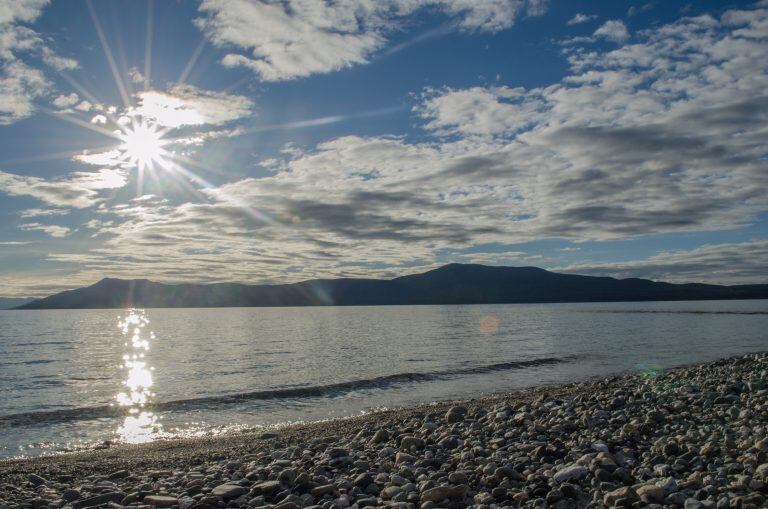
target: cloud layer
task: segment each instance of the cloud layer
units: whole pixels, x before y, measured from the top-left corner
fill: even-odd
[[[81,208],[89,207],[100,203],[104,198],[99,196],[101,191],[123,187],[127,181],[127,172],[117,169],[103,169],[93,172],[75,172],[64,178],[52,180],[29,176],[18,175],[0,171],[0,190],[11,196],[28,196],[39,200],[48,205]],[[53,215],[48,211],[36,210],[35,215]]]
[[[647,259],[616,263],[582,263],[561,268],[563,272],[592,275],[611,276],[620,278],[637,277],[673,282],[707,281],[711,283],[732,284],[745,284],[768,283],[768,276],[765,269],[768,265],[768,240],[756,240],[751,242],[706,245],[695,249],[660,253]]]
[[[97,230],[105,245],[87,254],[57,254],[52,259],[84,267],[82,274],[147,275],[166,280],[196,279],[258,281],[344,275],[381,275],[408,264],[428,265],[463,248],[494,243],[510,244],[553,237],[574,241],[634,238],[649,234],[733,229],[747,224],[768,207],[767,141],[768,79],[767,8],[686,19],[637,34],[636,42],[606,51],[586,45],[566,47],[572,73],[551,86],[533,89],[501,87],[427,90],[415,110],[434,139],[416,144],[400,137],[344,137],[324,142],[311,151],[292,150],[283,161],[269,161],[270,176],[249,178],[202,190],[206,199],[197,203],[172,204],[156,197],[101,210],[112,223]],[[647,274],[669,275],[655,271],[652,260],[643,266]],[[704,270],[689,276],[707,276]]]
[[[343,0],[332,2],[321,0],[254,1],[238,0],[205,0],[200,7],[203,16],[197,22],[214,44],[233,50],[223,58],[222,63],[230,67],[240,66],[252,69],[263,81],[280,81],[334,71],[366,63],[374,53],[386,47],[388,36],[404,23],[407,16],[428,8],[442,12],[453,20],[459,29],[471,31],[496,31],[511,27],[518,17],[525,14],[535,15],[544,12],[545,0],[432,0],[417,2],[410,0]]]

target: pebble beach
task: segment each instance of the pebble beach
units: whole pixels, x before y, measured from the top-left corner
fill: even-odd
[[[140,445],[118,445],[98,450],[0,462],[0,508],[71,509],[135,507],[184,509],[261,508],[361,509],[367,507],[396,507],[400,509],[542,507],[563,509],[588,507],[713,508],[768,508],[768,353],[759,353],[660,372],[633,373],[615,377],[532,389],[468,401],[448,402],[377,412],[356,417],[206,438],[162,441]]]

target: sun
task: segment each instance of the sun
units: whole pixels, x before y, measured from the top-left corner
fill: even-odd
[[[135,121],[130,127],[126,127],[123,132],[117,134],[122,142],[119,148],[128,162],[137,166],[140,170],[153,168],[157,164],[162,165],[168,153],[163,147],[169,142],[163,138],[164,133],[158,130],[156,126],[143,121]]]

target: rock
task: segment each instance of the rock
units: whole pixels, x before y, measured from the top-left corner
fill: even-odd
[[[409,454],[401,452],[397,452],[399,453],[396,453],[395,462],[398,465],[404,463],[412,463],[415,461],[415,457]]]
[[[390,458],[396,455],[398,453],[397,452],[394,448],[390,447],[383,447],[379,452],[379,457],[384,458]]]
[[[755,508],[762,507],[765,502],[765,497],[761,494],[757,492],[755,492],[739,497],[741,504],[741,508]]]
[[[277,481],[265,481],[260,483],[254,484],[251,488],[250,493],[256,496],[264,494],[270,494],[275,492],[280,489],[280,483]]]
[[[707,500],[701,501],[695,498],[687,498],[684,503],[684,509],[715,509],[716,503],[712,501]]]
[[[459,443],[458,439],[454,436],[450,436],[440,440],[438,443],[439,446],[445,449],[451,450],[459,447]]]
[[[336,458],[349,456],[349,452],[345,449],[341,448],[330,448],[326,450],[326,454],[331,458]]]
[[[71,503],[72,509],[83,509],[107,504],[111,502],[118,503],[125,497],[125,493],[121,492],[109,492],[76,501]]]
[[[459,406],[454,406],[449,409],[446,413],[445,418],[448,423],[454,423],[459,422],[464,420],[464,417],[467,413],[467,408]]]
[[[766,463],[759,465],[755,470],[755,475],[759,477],[764,478],[768,477],[768,463]]]
[[[77,500],[82,496],[79,490],[69,488],[65,490],[62,494],[62,499],[66,502],[71,502]]]
[[[675,492],[670,494],[665,498],[665,502],[670,504],[679,506],[683,506],[688,497],[685,493],[681,492]]]
[[[617,504],[618,501],[623,500],[628,500],[632,502],[639,500],[639,497],[635,491],[630,487],[623,487],[605,494],[603,501],[606,506],[612,507]]]
[[[183,497],[178,500],[179,509],[191,509],[197,502],[196,500],[190,497]]]
[[[402,450],[409,451],[415,449],[423,449],[425,445],[425,441],[420,438],[412,436],[406,436],[401,439],[400,445]]]
[[[708,442],[700,449],[700,455],[706,458],[711,458],[716,456],[719,452],[719,447],[713,442]]]
[[[373,482],[373,478],[369,473],[365,472],[358,475],[353,482],[354,485],[364,489]]]
[[[333,484],[327,484],[316,487],[311,490],[311,494],[315,497],[322,497],[323,495],[332,493],[336,490]]]
[[[586,467],[579,465],[572,465],[564,468],[558,471],[554,474],[553,479],[555,482],[560,483],[578,480],[583,478],[588,475],[589,471]]]
[[[563,483],[558,488],[564,497],[571,498],[575,498],[579,495],[579,491],[578,487],[572,484],[567,483]]]
[[[678,487],[677,483],[675,479],[670,477],[656,483],[663,491],[665,495],[678,491]]]
[[[384,499],[391,499],[402,492],[404,490],[399,486],[390,486],[382,490],[380,497]]]
[[[466,485],[451,486],[447,486],[439,486],[423,491],[420,498],[421,502],[431,501],[436,503],[449,498],[463,497],[468,488]]]
[[[370,441],[371,444],[375,444],[379,443],[384,442],[389,439],[389,434],[387,430],[383,429],[378,429],[373,436]]]
[[[660,487],[654,484],[646,484],[637,488],[636,491],[637,494],[640,498],[648,503],[663,503],[665,495],[664,490]]]
[[[296,470],[291,468],[288,468],[281,471],[278,475],[278,481],[283,484],[289,486],[293,484],[295,479],[297,475]]]
[[[178,498],[174,497],[158,495],[149,495],[143,498],[143,503],[151,505],[157,507],[170,507],[176,505],[178,502]]]
[[[39,486],[46,483],[48,481],[42,477],[36,474],[32,473],[31,472],[28,476],[28,478],[29,482],[33,484],[35,486]]]
[[[248,490],[242,486],[235,484],[222,484],[222,485],[215,486],[211,492],[213,495],[221,497],[226,500],[236,498],[248,492]]]
[[[488,505],[496,501],[491,493],[485,492],[480,492],[475,495],[473,499],[477,504]]]
[[[668,442],[663,446],[662,453],[667,457],[673,456],[677,455],[679,451],[679,447],[676,443],[672,442]]]

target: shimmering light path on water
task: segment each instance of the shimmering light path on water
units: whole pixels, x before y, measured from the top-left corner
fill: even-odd
[[[651,377],[669,367],[768,349],[768,301],[713,301],[697,302],[609,303],[533,305],[305,308],[158,309],[131,310],[0,311],[0,457],[37,454],[111,441],[136,443],[166,437],[194,435],[301,420],[313,420],[351,415],[374,408],[476,396],[530,386],[633,370]]]

